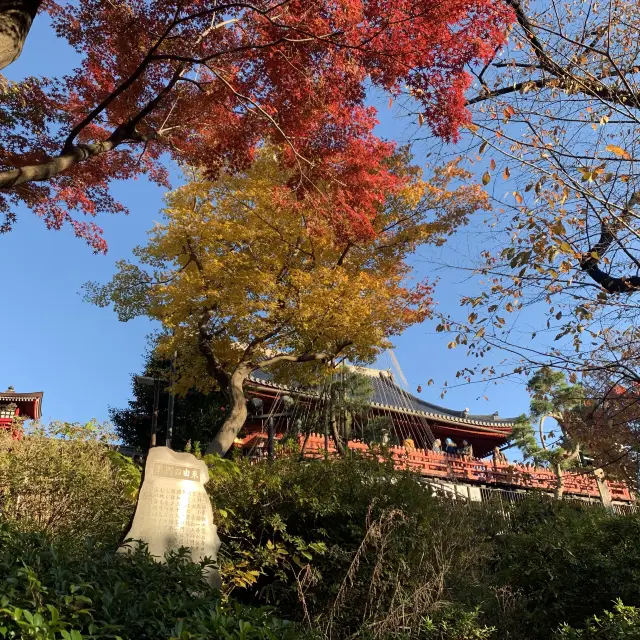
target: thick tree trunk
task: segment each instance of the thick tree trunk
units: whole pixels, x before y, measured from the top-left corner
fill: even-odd
[[[35,16],[43,0],[0,0],[0,69],[4,69],[19,57]]]
[[[229,383],[228,392],[230,404],[230,409],[227,417],[220,430],[207,449],[207,453],[223,456],[227,453],[232,446],[235,439],[245,423],[247,416],[247,412],[246,401],[243,388],[243,384],[251,371],[250,367],[240,366],[234,372],[231,376]]]
[[[559,500],[563,498],[564,490],[564,478],[562,469],[560,464],[556,462],[555,467],[555,471],[557,478],[556,483],[556,487],[554,493],[555,498]]]

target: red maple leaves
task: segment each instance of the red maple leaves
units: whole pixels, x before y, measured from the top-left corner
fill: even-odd
[[[299,169],[300,179],[291,185],[305,197],[322,197],[322,185],[331,184],[335,206],[333,223],[347,238],[371,235],[370,219],[395,180],[384,166],[394,147],[374,137],[375,111],[365,108],[366,91],[373,85],[393,95],[410,90],[426,123],[442,138],[454,141],[468,116],[464,108],[464,92],[470,82],[464,66],[491,58],[504,40],[512,17],[510,9],[493,0],[259,0],[244,2],[201,0],[189,2],[166,0],[116,2],[83,0],[67,4],[51,2],[49,8],[57,33],[82,53],[82,65],[67,77],[40,83],[30,80],[13,87],[0,102],[0,119],[9,124],[0,130],[0,192],[9,224],[14,201],[23,200],[53,228],[67,222],[99,252],[106,248],[98,227],[75,216],[123,210],[110,194],[110,182],[144,174],[161,185],[167,182],[166,162],[176,161],[199,167],[212,175],[221,170],[238,170],[250,163],[256,146],[274,141],[286,147],[285,161]],[[20,102],[30,93],[29,107]]]

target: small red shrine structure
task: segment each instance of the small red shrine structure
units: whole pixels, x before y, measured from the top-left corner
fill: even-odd
[[[19,417],[29,419],[38,420],[41,416],[41,411],[43,392],[38,392],[24,393],[16,392],[11,385],[6,391],[0,393],[0,429],[12,429],[15,418]],[[18,431],[15,436],[19,437]]]

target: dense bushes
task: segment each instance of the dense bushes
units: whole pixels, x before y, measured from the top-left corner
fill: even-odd
[[[15,532],[6,525],[0,525],[0,637],[77,640],[84,638],[133,640],[235,638],[239,640],[255,640],[296,637],[300,635],[293,626],[277,619],[267,610],[220,602],[217,592],[211,591],[203,581],[200,567],[188,561],[183,554],[173,554],[165,565],[160,565],[143,552],[125,556],[87,544],[82,553],[72,553],[62,544],[53,545],[43,534]]]
[[[628,606],[640,606],[640,516],[612,517],[599,508],[534,498],[511,506],[508,520],[500,509],[440,501],[413,475],[394,472],[390,467],[359,459],[301,463],[292,459],[252,466],[243,461],[223,463],[213,471],[209,490],[221,516],[221,535],[224,540],[226,583],[236,597],[252,603],[271,602],[287,617],[304,620],[334,637],[355,634],[374,637],[505,638],[532,640],[552,638],[564,623],[581,629],[590,617],[611,609],[618,597]],[[638,626],[637,615],[630,624]]]
[[[353,458],[329,462],[300,462],[295,459],[281,459],[271,464],[251,465],[243,461],[214,470],[209,487],[213,503],[221,514],[220,535],[225,542],[223,568],[229,586],[246,580],[247,570],[259,571],[255,584],[247,584],[243,594],[237,587],[233,595],[251,603],[272,602],[285,617],[297,617],[335,637],[359,633],[375,637],[426,633],[426,619],[436,617],[453,601],[462,611],[482,582],[484,559],[488,557],[494,522],[476,517],[474,512],[432,499],[431,492],[414,475],[396,473],[392,467],[368,460]]]
[[[414,475],[395,472],[389,465],[357,458],[329,461],[305,461],[289,458],[253,465],[243,460],[209,460],[212,478],[208,486],[223,543],[221,554],[224,590],[219,597],[201,584],[199,568],[177,554],[163,567],[141,554],[126,559],[112,553],[132,510],[139,474],[133,464],[106,447],[98,429],[88,438],[86,429],[60,425],[66,438],[49,439],[41,431],[20,442],[0,441],[0,490],[3,526],[0,531],[0,637],[67,638],[73,629],[89,637],[156,638],[242,637],[253,638],[311,635],[315,638],[375,640],[506,640],[640,638],[640,516],[611,517],[601,509],[534,498],[510,506],[509,515],[489,505],[471,505],[438,498]]]
[[[563,622],[580,627],[588,617],[611,608],[618,597],[627,605],[640,606],[640,516],[611,517],[602,509],[582,507],[578,504],[534,501],[527,501],[514,511],[511,532],[496,539],[493,552],[492,579],[495,585],[506,586],[519,596],[509,615],[521,626],[529,630],[529,638],[547,639]]]
[[[109,434],[101,425],[92,422],[87,424],[54,423],[45,428],[36,425],[21,441],[12,440],[7,432],[0,430],[0,520],[19,523],[20,529],[40,531],[73,541],[87,536],[97,537],[107,543],[116,543],[135,506],[136,488],[140,481],[140,473],[130,460],[107,448]]]

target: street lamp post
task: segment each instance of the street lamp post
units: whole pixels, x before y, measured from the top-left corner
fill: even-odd
[[[168,405],[167,426],[166,445],[170,449],[173,435],[174,418],[175,394],[172,388],[169,394]],[[175,381],[177,352],[174,352],[171,364],[171,378],[173,384]]]
[[[159,378],[144,376],[136,376],[135,379],[138,383],[147,386],[153,386],[153,401],[151,427],[150,444],[150,448],[157,446],[157,432],[159,412],[159,406],[161,386],[165,381]],[[169,407],[167,425],[167,431],[166,446],[170,448],[173,429],[174,401],[174,397],[172,393],[169,398]]]

